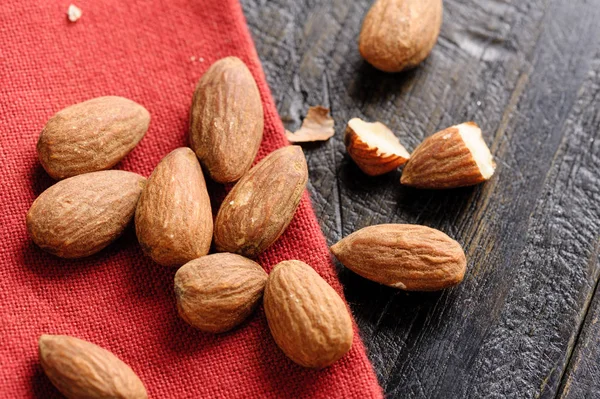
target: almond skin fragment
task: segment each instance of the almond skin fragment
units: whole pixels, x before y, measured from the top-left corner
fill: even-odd
[[[337,293],[312,267],[298,260],[280,262],[270,273],[264,293],[264,308],[270,330],[276,343],[289,358],[301,366],[312,368],[321,368],[329,366],[344,356],[352,347],[353,331],[351,318],[345,303]]]
[[[287,140],[293,143],[323,141],[327,140],[334,135],[334,121],[329,114],[329,109],[321,106],[317,106],[313,107],[310,107],[300,129],[294,133],[286,131]]]
[[[402,184],[425,189],[446,189],[473,185],[481,183],[491,178],[496,167],[489,149],[483,140],[479,127],[473,122],[467,122],[443,130],[427,138],[414,150],[409,161],[404,168],[401,180]]]
[[[260,94],[256,83],[247,66],[238,57],[226,57],[214,63],[198,82],[193,99],[190,120],[190,144],[205,169],[213,180],[222,183],[237,181],[251,166],[257,154],[263,135],[264,116]]]
[[[291,221],[299,204],[307,183],[308,173],[306,162],[302,149],[298,146],[288,146],[277,150],[268,155],[250,170],[234,187],[225,198],[217,215],[215,222],[214,238],[217,251],[237,253],[252,258],[257,256],[277,240],[285,230]]]
[[[210,201],[201,167],[193,151],[185,146],[174,150],[162,159],[151,175],[140,197],[135,216],[136,234],[144,252],[157,263],[166,266],[179,266],[208,253],[212,239],[213,223]]]
[[[108,169],[112,167],[125,157],[139,142],[143,137],[148,129],[150,121],[150,114],[144,107],[126,98],[115,96],[105,96],[96,98],[70,106],[58,112],[48,121],[39,138],[37,145],[37,151],[41,164],[50,176],[56,179],[61,179],[85,173]]]
[[[366,227],[351,234],[331,247],[331,251],[344,266],[365,278],[389,286],[409,291],[434,291],[453,286],[461,282],[466,270],[466,258],[461,246],[441,231],[424,226],[405,224],[383,224]]]
[[[43,249],[61,258],[81,258],[97,253],[119,237],[133,217],[137,203],[145,183],[146,179],[138,174],[117,170],[91,172],[60,181],[43,192],[33,203],[26,216],[27,229],[34,242]]]
[[[239,255],[228,253],[219,253],[202,257],[188,262],[178,270],[174,278],[178,312],[181,318],[191,325],[205,332],[218,333],[230,330],[242,323],[253,311],[261,299],[267,279],[267,274],[260,265],[253,261]]]
[[[39,357],[42,368],[54,386],[69,399],[102,399],[109,398],[132,399],[144,399],[148,397],[145,387],[139,378],[130,367],[110,352],[89,342],[73,337],[62,335],[42,335],[39,339]]]
[[[398,72],[415,67],[427,57],[436,43],[441,28],[443,8],[442,0],[377,0],[367,14],[362,25],[359,41],[359,50],[364,59],[376,68],[386,72]]]
[[[409,153],[406,150],[400,143],[399,139],[394,135],[390,129],[380,122],[368,123],[358,118],[354,118],[349,121],[346,129],[344,141],[349,155],[364,173],[371,176],[375,176],[387,173],[406,163],[410,157]]]

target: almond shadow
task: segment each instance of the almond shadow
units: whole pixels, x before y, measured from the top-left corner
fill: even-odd
[[[35,198],[36,198],[47,189],[51,186],[55,184],[57,181],[50,177],[40,163],[37,160],[34,165],[31,166],[30,178],[31,180],[31,187]]]
[[[32,388],[33,397],[37,399],[45,399],[64,398],[61,394],[53,385],[45,374],[37,359],[33,365],[34,371],[30,379],[31,388]]]
[[[29,270],[39,276],[48,279],[65,279],[75,274],[80,274],[96,267],[100,267],[104,264],[112,262],[112,259],[122,251],[126,251],[133,246],[137,244],[132,226],[128,226],[120,237],[103,249],[97,253],[87,257],[72,259],[61,258],[51,254],[43,250],[39,247],[29,238],[23,242],[22,249],[20,253],[22,264]]]
[[[419,72],[419,67],[398,73],[389,73],[378,70],[369,64],[361,58],[357,63],[355,70],[355,77],[352,81],[349,91],[349,95],[353,100],[362,105],[361,108],[369,104],[387,104],[394,98],[403,96],[409,91],[411,86],[417,79]]]

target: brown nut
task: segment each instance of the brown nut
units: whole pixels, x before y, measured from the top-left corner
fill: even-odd
[[[147,179],[135,173],[117,170],[109,170],[89,173],[76,176],[60,181],[43,192],[33,203],[27,214],[26,220],[29,233],[35,243],[43,249],[57,256],[65,258],[79,258],[91,255],[100,251],[120,236],[133,217],[138,200]]]
[[[342,264],[359,275],[375,282],[409,291],[433,291],[442,289],[461,283],[466,269],[465,255],[460,245],[441,231],[424,226],[404,224],[383,224],[366,227],[351,234],[331,247],[331,251]]]
[[[250,167],[255,158],[262,139],[264,120],[261,98],[256,82],[244,62],[235,57],[228,57],[215,62],[202,77],[199,81],[194,94],[191,111],[190,124],[190,145],[213,180],[223,183],[237,181]]]
[[[473,122],[469,122],[450,127],[426,138],[413,152],[409,161],[404,168],[401,179],[401,183],[410,186],[427,189],[446,189],[473,185],[481,183],[491,178],[496,167],[489,149],[483,140],[480,128]]]
[[[344,140],[348,153],[363,172],[371,176],[375,176],[387,173],[406,163],[410,157],[409,154],[389,128],[379,122],[369,123],[357,118],[353,118],[348,123]]]
[[[141,195],[135,214],[136,234],[144,252],[157,263],[166,266],[179,266],[191,260],[207,254],[210,248],[213,230],[213,222],[210,201],[200,164],[192,150],[185,146],[174,150],[162,159],[151,175]]]
[[[219,253],[202,257],[191,261],[182,266],[177,272],[174,279],[178,311],[181,318],[191,325],[205,332],[218,333],[230,330],[242,323],[253,311],[260,301],[267,279],[267,274],[260,265],[253,261],[239,255],[227,253]]]
[[[270,273],[264,293],[264,308],[270,330],[276,343],[289,358],[301,366],[313,368],[321,368],[329,366],[344,356],[351,348],[353,337],[353,328],[351,318],[345,303],[337,293],[312,267],[298,260],[280,262]]]
[[[398,72],[415,67],[428,56],[435,44],[441,28],[443,8],[442,0],[377,0],[367,14],[364,20],[359,40],[359,50],[364,59],[376,68],[386,72]]]
[[[89,342],[73,337],[62,335],[42,335],[39,339],[39,354],[40,362],[45,373],[56,388],[69,399],[98,399],[111,398],[144,399],[148,397],[145,387],[139,378],[130,367],[110,352]]]
[[[279,149],[271,153],[249,171],[234,187],[225,198],[216,217],[214,235],[217,251],[238,253],[248,257],[256,257],[278,239],[292,220],[307,183],[308,173],[306,162],[302,149],[298,146],[287,146]]]
[[[61,179],[77,175],[111,168],[127,155],[138,143],[143,137],[148,129],[150,121],[150,114],[144,107],[126,98],[115,96],[105,96],[96,98],[70,106],[58,112],[48,121],[39,138],[37,145],[37,151],[41,164],[52,178]]]

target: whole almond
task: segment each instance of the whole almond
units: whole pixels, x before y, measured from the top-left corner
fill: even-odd
[[[278,239],[292,220],[307,183],[308,173],[306,162],[302,149],[298,146],[287,146],[271,153],[249,171],[234,187],[225,198],[216,217],[214,237],[217,250],[223,252],[231,252],[250,257],[256,257]]]
[[[69,399],[102,399],[109,398],[132,399],[144,399],[148,397],[145,387],[139,378],[130,367],[110,352],[92,343],[73,337],[62,335],[42,335],[39,339],[39,356],[41,365],[45,373],[56,388]]]
[[[413,152],[410,159],[404,168],[401,179],[401,184],[427,189],[446,189],[474,185],[488,180],[493,174],[496,166],[489,150],[482,138],[481,130],[474,122],[467,122],[441,131],[425,139]]]
[[[198,82],[193,98],[190,121],[190,145],[213,180],[223,183],[237,181],[250,168],[259,148],[262,139],[264,120],[263,109],[260,94],[256,83],[247,66],[237,57],[226,57],[214,63]]]
[[[149,178],[140,198],[135,215],[136,234],[144,252],[157,263],[166,266],[179,266],[191,260],[207,254],[210,248],[213,230],[213,225],[211,205],[201,167],[193,151],[185,146],[174,150],[162,159]]]
[[[270,273],[264,293],[264,307],[269,327],[276,343],[289,358],[301,366],[313,368],[322,368],[330,365],[345,355],[351,348],[353,337],[353,328],[351,318],[345,303],[337,293],[312,267],[298,260],[280,262]]]
[[[377,0],[367,14],[362,25],[359,41],[359,50],[364,59],[376,68],[386,72],[396,72],[415,67],[427,57],[436,43],[441,28],[443,8],[442,0]]]
[[[356,273],[370,280],[393,287],[409,291],[433,291],[442,289],[461,283],[466,269],[466,259],[461,246],[441,231],[424,226],[404,224],[383,224],[366,227],[351,234],[331,247],[332,252],[342,264]]]
[[[36,244],[46,251],[63,258],[78,258],[91,255],[103,249],[118,237],[133,218],[137,202],[145,183],[146,179],[138,174],[117,170],[88,173],[72,177],[59,182],[44,191],[33,203],[27,214],[26,220],[29,233]]]
[[[205,332],[218,333],[228,331],[242,323],[252,312],[256,307],[261,299],[267,278],[267,274],[260,265],[253,261],[239,255],[227,253],[219,253],[202,257],[188,262],[177,271],[174,280],[179,315],[189,324]]]
[[[127,155],[138,143],[143,137],[148,129],[150,121],[150,114],[144,107],[126,98],[115,96],[105,96],[96,98],[70,106],[58,112],[48,121],[39,138],[37,145],[37,151],[41,164],[52,178],[61,179],[85,173],[108,169],[115,165]]]

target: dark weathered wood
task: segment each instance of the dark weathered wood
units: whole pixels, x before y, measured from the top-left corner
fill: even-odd
[[[573,185],[575,196],[567,197],[563,193],[563,200],[569,203],[569,212],[578,212],[582,218],[596,220],[600,211],[600,187],[597,181],[600,169],[600,108],[598,102],[598,96],[600,92],[600,50],[595,55],[594,66],[583,88],[573,116],[570,122],[570,140],[563,146],[570,155],[562,169],[564,174],[570,174],[573,178],[568,182]],[[568,369],[563,378],[559,398],[600,398],[600,317],[600,294],[597,280],[594,297],[571,358]],[[588,247],[586,240],[591,239],[595,246],[591,251],[576,246],[565,249],[581,268],[585,268],[584,262],[587,258],[587,269],[597,269],[600,261],[600,242],[598,238],[599,227],[597,223],[584,222],[572,226],[569,233],[575,239]],[[595,227],[595,231],[588,231],[588,227]]]
[[[383,388],[392,397],[553,397],[557,394],[600,275],[598,248],[600,225],[600,146],[599,127],[600,0],[506,2],[498,0],[446,0],[443,30],[432,54],[420,68],[396,76],[376,71],[361,60],[356,44],[362,18],[372,2],[368,0],[241,0],[282,119],[291,130],[297,128],[309,105],[328,104],[336,121],[336,136],[327,143],[305,146],[309,167],[312,198],[322,227],[330,243],[366,225],[388,222],[417,223],[439,228],[462,243],[469,259],[466,280],[458,287],[438,293],[406,293],[370,283],[340,266],[340,277]],[[496,177],[479,187],[439,192],[420,191],[399,186],[400,171],[376,178],[363,175],[345,153],[342,136],[346,121],[355,116],[388,124],[410,151],[425,137],[442,128],[468,120],[477,121],[498,162]],[[565,396],[577,389],[600,389],[600,379],[590,377],[594,369],[578,367],[572,362],[562,392]],[[600,341],[592,318],[572,360],[598,362],[596,354],[580,346]]]
[[[592,399],[600,397],[600,325],[598,322],[600,318],[600,297],[596,291],[591,309],[588,313],[576,346],[561,384],[559,397],[562,399],[579,399],[581,398]],[[591,262],[595,261],[598,262],[598,251],[595,252],[596,259],[590,258]]]

